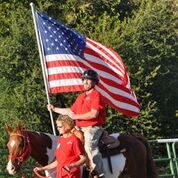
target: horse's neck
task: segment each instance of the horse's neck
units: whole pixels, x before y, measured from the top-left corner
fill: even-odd
[[[55,158],[55,152],[57,140],[57,137],[53,135],[45,133],[37,132],[32,132],[28,131],[27,133],[29,137],[30,143],[32,149],[31,153],[31,157],[35,159],[39,164],[44,165],[48,164],[54,160]]]

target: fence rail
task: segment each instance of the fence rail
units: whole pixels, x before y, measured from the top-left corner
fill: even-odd
[[[174,178],[178,178],[178,162],[177,153],[176,144],[178,143],[178,139],[176,138],[172,138],[174,139],[160,139],[149,141],[152,146],[153,143],[157,143],[160,146],[161,143],[166,149],[166,155],[164,157],[154,158],[155,162],[158,164],[160,162],[164,163],[163,162],[168,164],[168,168],[167,172],[170,172],[168,173],[164,173],[159,175],[159,177]]]
[[[177,152],[178,148],[176,148],[178,142],[178,138],[174,138],[176,139],[164,139],[150,140],[149,142],[153,151],[154,152],[154,147],[158,146],[158,151],[161,147],[166,150],[161,150],[166,154],[162,155],[154,155],[154,153],[153,154],[154,159],[159,170],[159,177],[162,178],[178,178],[178,161]],[[0,164],[0,178],[5,178],[9,177],[9,176],[6,171],[5,165],[7,153],[7,150],[3,149],[5,150],[0,150],[0,157],[1,155]],[[31,172],[31,171],[30,167],[34,166],[34,162],[33,161],[29,161],[27,165],[29,167],[24,167],[24,171],[27,173]],[[161,164],[165,163],[164,164],[164,165]],[[162,165],[159,165],[160,164]]]

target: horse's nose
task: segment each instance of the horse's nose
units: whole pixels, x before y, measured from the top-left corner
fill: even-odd
[[[14,171],[15,170],[15,166],[12,165],[11,170]]]
[[[10,162],[9,161],[6,168],[8,172],[10,175],[14,175],[16,173],[15,168],[15,166]]]

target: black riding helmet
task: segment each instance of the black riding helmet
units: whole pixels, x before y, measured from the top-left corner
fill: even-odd
[[[88,79],[89,79],[96,82],[97,85],[99,82],[99,80],[97,72],[91,69],[84,71],[81,77],[83,79],[81,80]]]

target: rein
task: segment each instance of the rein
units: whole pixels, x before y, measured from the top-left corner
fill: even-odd
[[[30,143],[29,138],[26,133],[26,135],[19,134],[17,133],[13,133],[9,135],[11,136],[9,137],[14,136],[16,135],[24,138],[24,146],[23,150],[25,150],[20,154],[22,155],[18,156],[15,154],[9,154],[9,156],[7,157],[11,158],[15,158],[13,159],[18,160],[18,164],[23,163],[24,159],[25,158],[31,154],[31,147]]]
[[[33,169],[35,170],[33,170],[36,175],[40,178],[49,178],[57,172],[56,170],[51,173],[47,176],[43,176],[39,174],[37,170]]]
[[[57,170],[55,170],[47,176],[41,176],[35,168],[34,170],[33,170],[36,175],[40,178],[49,178],[56,173],[57,173]],[[70,170],[69,170],[64,166],[61,168],[64,169],[67,173],[70,178],[70,174],[69,176],[70,173]]]

